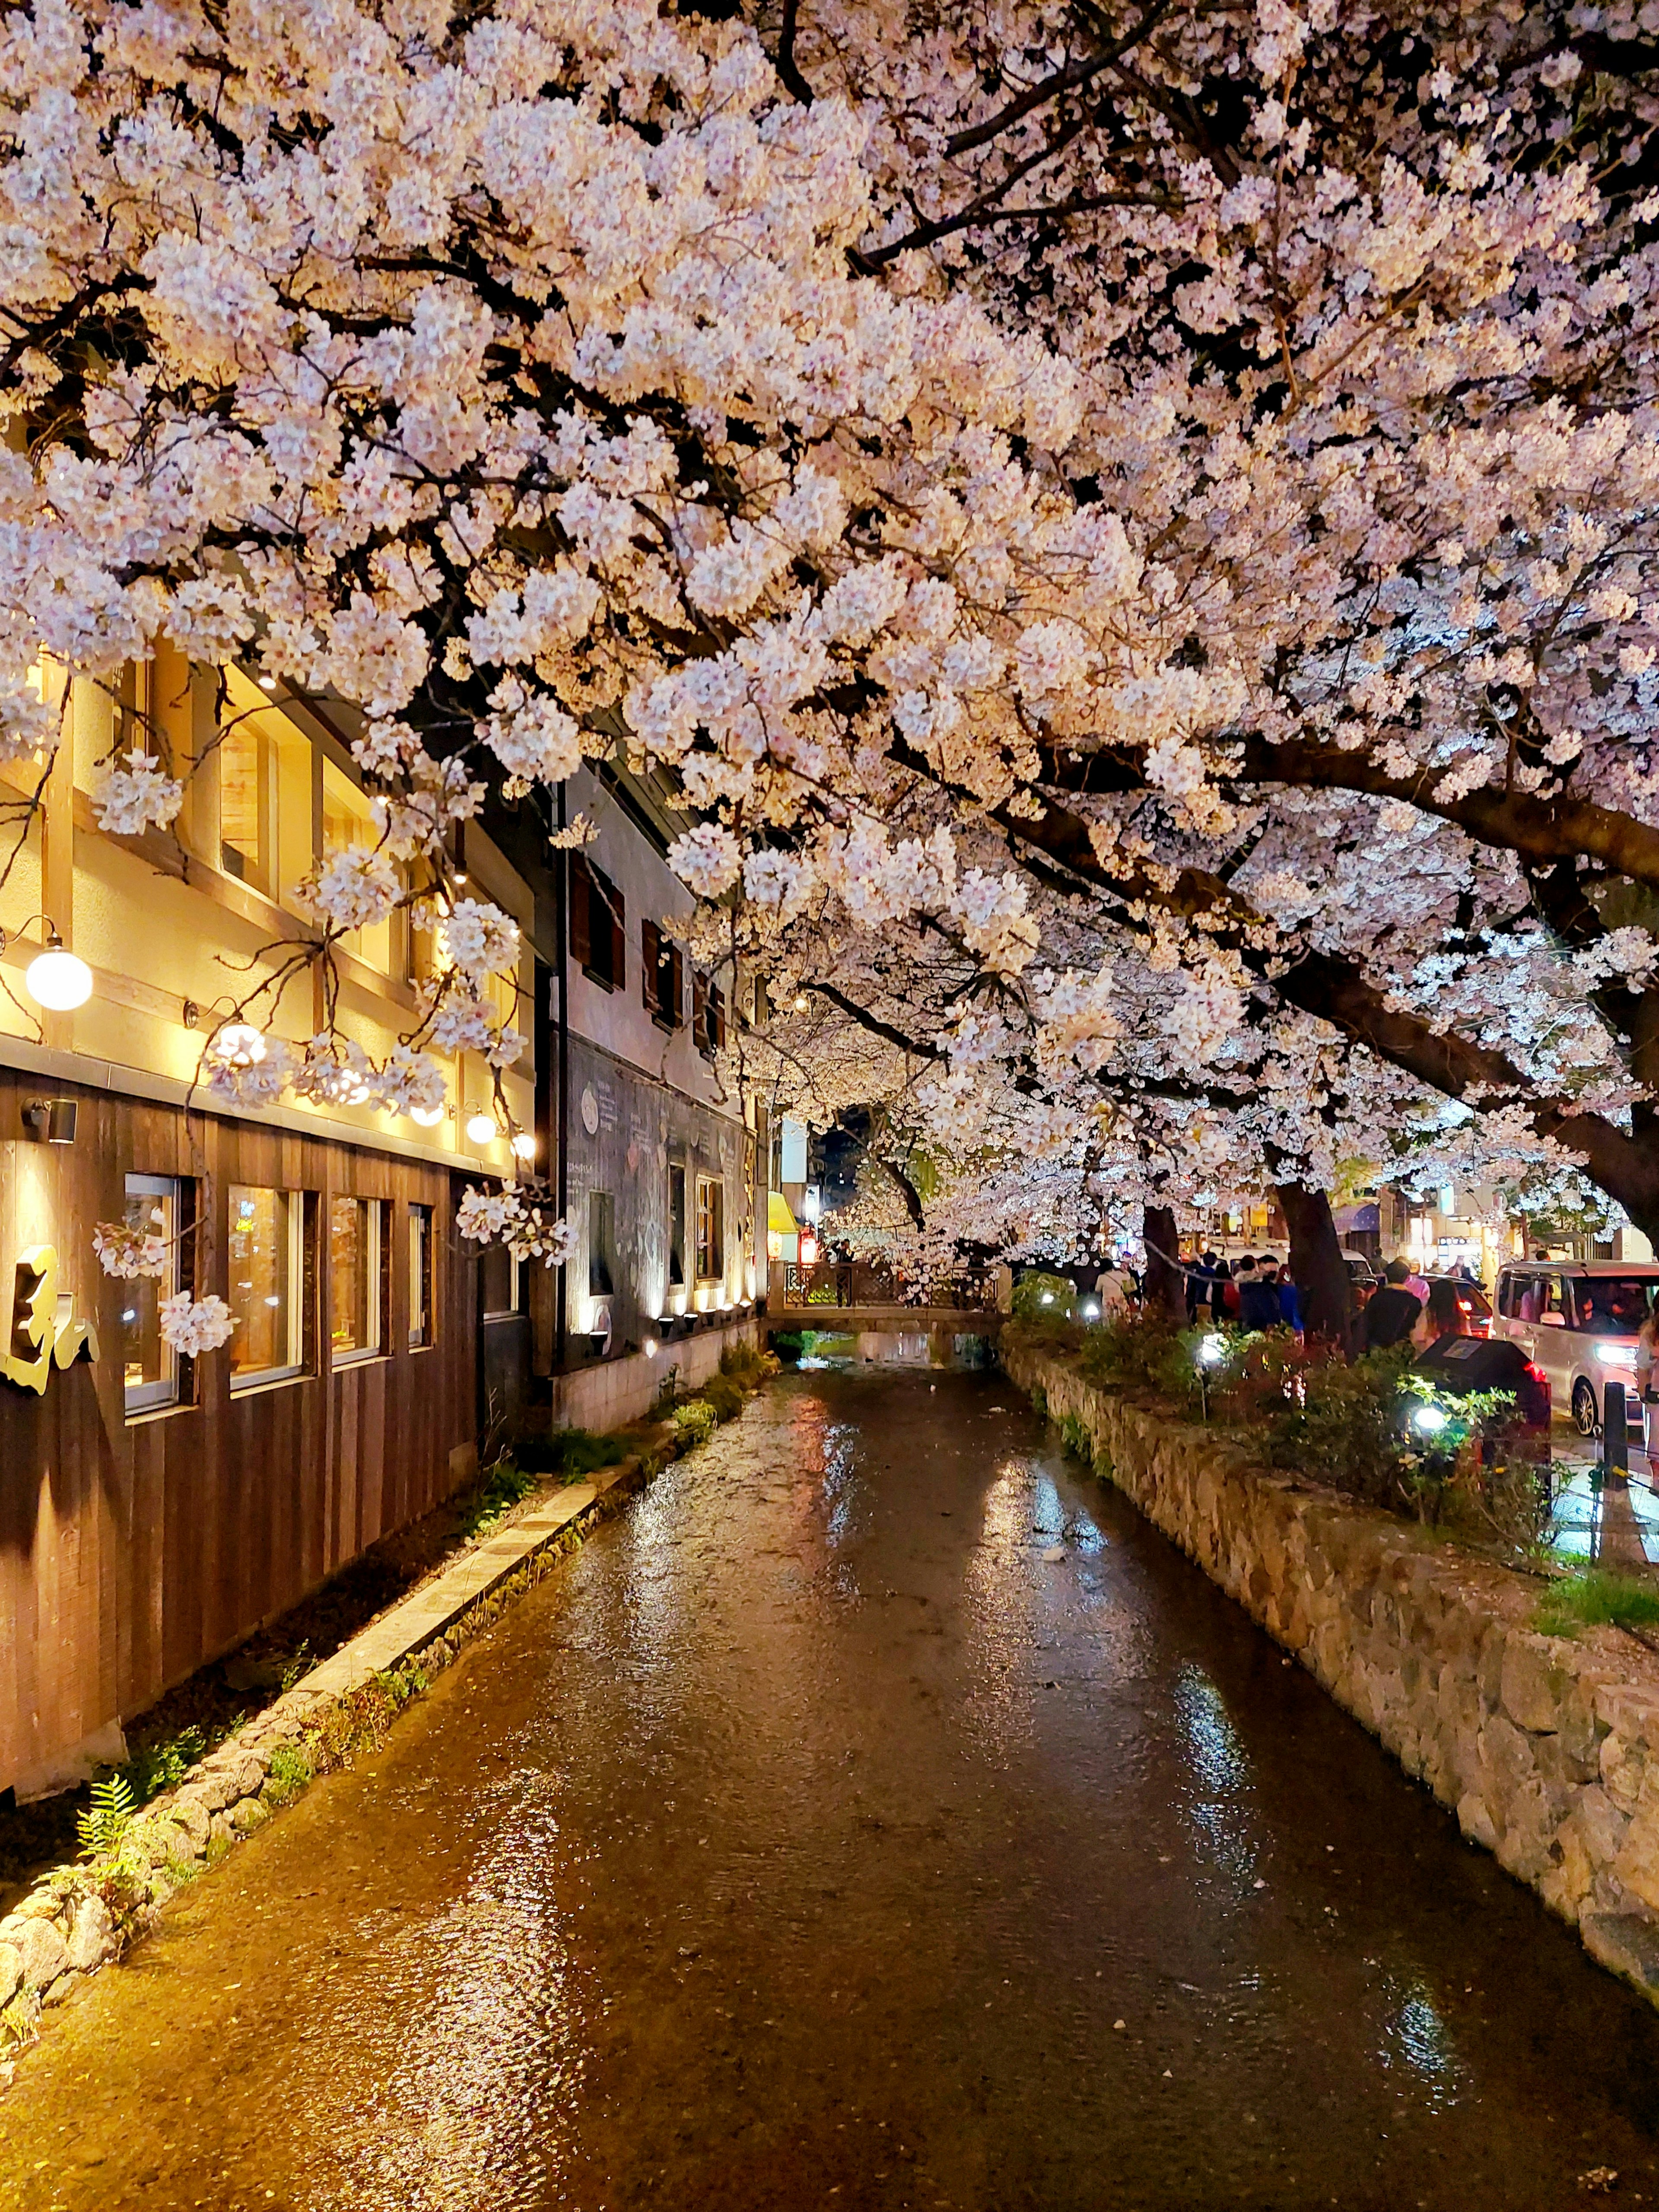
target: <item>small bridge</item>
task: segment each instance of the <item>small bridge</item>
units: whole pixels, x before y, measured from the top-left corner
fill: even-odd
[[[891,1270],[858,1261],[826,1261],[806,1266],[793,1262],[773,1262],[769,1273],[766,1327],[775,1330],[856,1334],[865,1332],[990,1336],[998,1333],[1007,1316],[996,1306],[994,1279],[987,1273],[908,1279]]]

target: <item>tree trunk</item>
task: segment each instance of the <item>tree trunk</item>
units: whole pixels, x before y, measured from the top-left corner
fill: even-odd
[[[1175,1261],[1178,1248],[1178,1237],[1173,1209],[1149,1205],[1143,1209],[1143,1240],[1146,1261],[1143,1286],[1143,1304],[1146,1312],[1162,1312],[1177,1327],[1185,1327],[1188,1320],[1184,1276]]]
[[[1352,1342],[1352,1294],[1349,1276],[1326,1192],[1296,1182],[1276,1184],[1278,1199],[1289,1227],[1291,1272],[1301,1295],[1307,1335],[1335,1343],[1346,1355]]]

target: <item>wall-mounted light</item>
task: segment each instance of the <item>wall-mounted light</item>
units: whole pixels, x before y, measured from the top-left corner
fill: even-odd
[[[198,1003],[186,997],[181,1003],[181,1024],[188,1030],[195,1030],[199,1025],[202,1010]]]
[[[410,1117],[419,1127],[429,1128],[438,1126],[445,1117],[445,1109],[441,1107],[417,1107],[410,1109]]]
[[[62,937],[47,915],[41,914],[30,916],[21,927],[26,928],[34,921],[44,922],[47,933],[46,945],[30,962],[25,972],[26,987],[38,1005],[51,1012],[70,1012],[85,1004],[92,994],[94,979],[89,967],[64,946]],[[0,950],[9,941],[5,933],[0,933]]]
[[[249,1023],[232,1023],[221,1027],[214,1035],[211,1042],[215,1056],[230,1068],[249,1068],[264,1061],[267,1053],[267,1041],[263,1032]]]
[[[514,1133],[511,1140],[512,1150],[516,1157],[522,1160],[534,1160],[538,1148],[538,1140],[533,1132],[521,1130]]]
[[[40,1098],[28,1101],[22,1110],[22,1120],[36,1137],[53,1144],[71,1145],[76,1141],[77,1118],[77,1102],[66,1098],[49,1099]]]
[[[466,1123],[466,1134],[470,1141],[477,1146],[485,1146],[495,1141],[500,1133],[495,1117],[486,1110],[477,1109],[471,1113]]]

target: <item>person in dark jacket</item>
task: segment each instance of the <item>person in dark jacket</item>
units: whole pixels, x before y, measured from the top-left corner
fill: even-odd
[[[1242,1275],[1239,1285],[1239,1324],[1247,1331],[1264,1331],[1281,1326],[1283,1317],[1273,1266],[1270,1260],[1252,1269],[1249,1275]]]
[[[1422,1303],[1404,1287],[1412,1272],[1406,1261],[1396,1259],[1388,1264],[1383,1285],[1373,1295],[1364,1310],[1364,1349],[1368,1352],[1388,1348],[1408,1339],[1422,1312]]]
[[[1305,1317],[1300,1291],[1293,1280],[1288,1262],[1279,1273],[1277,1288],[1283,1324],[1300,1335],[1305,1329]]]

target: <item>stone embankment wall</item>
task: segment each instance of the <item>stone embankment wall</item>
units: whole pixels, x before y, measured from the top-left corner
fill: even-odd
[[[1012,1379],[1091,1440],[1095,1466],[1230,1595],[1455,1814],[1462,1830],[1577,1928],[1591,1954],[1659,2003],[1659,1658],[1620,1631],[1593,1630],[1577,1640],[1549,1638],[1532,1627],[1540,1586],[1386,1514],[1252,1464],[1244,1443],[1089,1384],[1069,1361],[1008,1340],[1002,1361]]]

